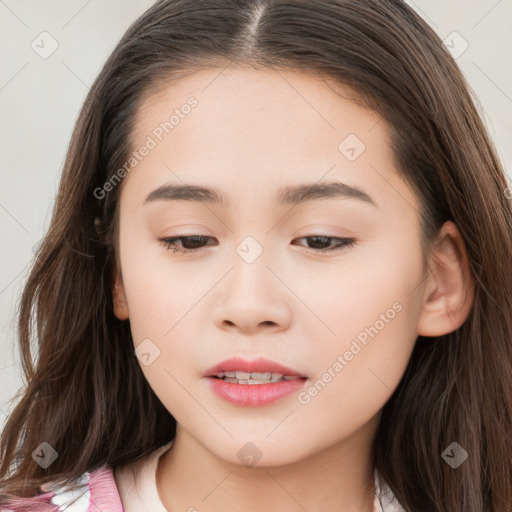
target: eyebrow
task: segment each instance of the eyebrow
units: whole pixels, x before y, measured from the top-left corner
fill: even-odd
[[[353,199],[368,203],[376,207],[376,203],[365,191],[358,187],[349,185],[339,182],[304,184],[284,187],[278,190],[277,199],[278,202],[285,205],[295,205],[313,200],[338,198],[343,199]],[[161,200],[181,200],[219,204],[229,206],[229,202],[218,189],[195,185],[184,185],[166,184],[157,188],[147,195],[143,203],[145,204]]]

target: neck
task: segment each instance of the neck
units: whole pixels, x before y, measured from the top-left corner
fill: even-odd
[[[169,450],[161,456],[157,468],[157,487],[160,498],[166,509],[191,511],[214,512],[236,508],[249,512],[280,512],[284,510],[291,512],[372,512],[375,490],[371,448],[379,418],[375,417],[351,437],[300,460],[282,465],[250,467],[229,462],[217,456],[200,443],[178,424],[173,444]]]

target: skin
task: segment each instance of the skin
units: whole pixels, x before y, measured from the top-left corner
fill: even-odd
[[[261,71],[233,67],[198,71],[147,97],[138,114],[132,147],[139,148],[156,127],[193,95],[199,103],[126,177],[121,185],[120,206],[119,268],[115,272],[114,303],[117,318],[129,319],[135,347],[148,337],[161,353],[149,366],[140,365],[150,385],[178,423],[174,445],[158,461],[157,490],[167,510],[215,511],[236,509],[248,511],[372,511],[374,488],[371,449],[382,409],[403,376],[417,336],[437,336],[456,330],[469,315],[472,298],[471,278],[465,248],[456,225],[447,221],[428,257],[428,272],[423,274],[418,200],[394,167],[385,122],[374,112],[360,107],[324,81],[293,71]],[[402,308],[307,404],[299,402],[297,392],[265,407],[240,407],[224,401],[211,391],[202,373],[215,364],[234,355],[251,360],[264,355],[309,377],[303,389],[309,389],[350,347],[353,340],[397,302]],[[278,203],[275,197],[281,186],[337,180],[362,189],[375,200],[376,206],[352,198],[319,199],[292,207]],[[218,188],[229,201],[229,206],[201,202],[160,200],[143,205],[144,197],[165,183],[201,185]],[[183,254],[166,249],[159,238],[200,234],[212,237],[200,251]],[[255,238],[264,251],[249,265],[235,250],[247,235]],[[337,147],[352,132],[367,148],[351,163]],[[307,238],[316,235],[355,238],[356,244],[338,251],[322,252],[322,248],[336,246],[336,240],[319,245]],[[250,441],[262,454],[255,467],[246,467],[236,454]]]

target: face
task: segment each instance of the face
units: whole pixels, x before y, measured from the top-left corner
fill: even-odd
[[[292,462],[342,443],[370,425],[375,428],[381,410],[402,377],[417,337],[424,290],[418,200],[394,168],[385,122],[374,112],[360,107],[324,81],[292,71],[201,70],[148,97],[139,112],[133,138],[137,159],[121,185],[119,241],[120,278],[116,292],[125,302],[115,310],[120,319],[128,318],[142,369],[151,387],[182,429],[217,456],[240,465],[240,449],[250,441],[261,453],[261,464],[274,465]],[[214,392],[205,371],[232,356],[250,361],[263,357],[305,376],[291,392],[267,404],[236,404]],[[167,185],[212,188],[222,201],[205,192],[199,197],[154,190]],[[301,193],[292,194],[294,187],[322,187]],[[183,236],[166,245],[163,240]]]

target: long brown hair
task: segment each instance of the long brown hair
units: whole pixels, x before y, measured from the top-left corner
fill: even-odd
[[[290,69],[329,78],[354,90],[354,100],[380,113],[388,124],[396,167],[420,199],[424,240],[431,241],[444,221],[451,220],[458,226],[467,249],[474,285],[474,301],[468,320],[455,332],[436,338],[418,338],[405,374],[384,409],[374,444],[374,463],[404,508],[411,512],[508,512],[512,511],[512,208],[507,192],[507,180],[463,75],[435,32],[401,0],[160,0],[127,30],[88,93],[73,133],[50,226],[35,259],[19,305],[19,341],[25,385],[1,435],[0,483],[4,495],[33,496],[43,482],[59,479],[68,484],[79,475],[106,464],[113,467],[139,460],[174,437],[176,422],[148,385],[135,355],[128,321],[119,321],[113,314],[111,284],[116,259],[119,186],[100,198],[97,192],[124,165],[131,150],[134,119],[142,98],[170,80],[206,66],[222,69],[227,65]],[[454,441],[468,452],[468,459],[455,470],[440,455]],[[30,455],[44,441],[57,450],[58,458],[45,470]]]

